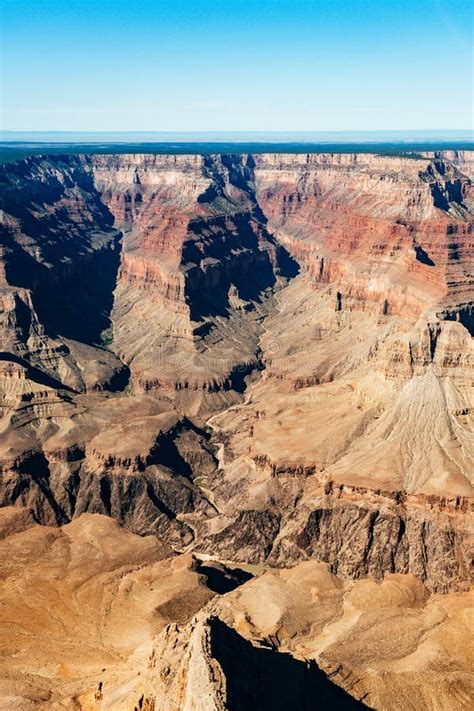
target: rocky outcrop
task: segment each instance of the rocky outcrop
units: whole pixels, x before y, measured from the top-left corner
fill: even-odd
[[[310,513],[304,527],[295,540],[296,545],[310,557],[329,563],[331,571],[345,576],[358,578],[368,576],[376,580],[382,580],[387,573],[412,573],[425,582],[428,588],[442,593],[469,586],[470,568],[470,550],[467,531],[457,530],[451,519],[429,515],[409,510],[400,515],[395,515],[390,511],[347,504],[316,509]]]
[[[462,647],[469,634],[462,610],[463,604],[470,604],[471,595],[467,593],[443,596],[429,595],[417,579],[406,575],[390,575],[379,585],[370,580],[342,583],[322,566],[310,561],[288,570],[277,571],[269,570],[211,605],[225,623],[256,644],[288,652],[298,658],[313,660],[330,678],[370,708],[397,710],[433,707],[464,709],[469,707],[472,685],[472,680],[464,665],[447,665],[445,660],[463,657]],[[436,699],[427,691],[436,688]],[[440,674],[444,681],[439,685]]]
[[[207,435],[186,420],[180,421],[168,413],[163,413],[151,400],[146,411],[144,401],[127,403],[134,416],[125,429],[121,421],[127,411],[112,399],[109,404],[115,417],[101,408],[86,410],[90,435],[103,424],[103,417],[109,415],[108,432],[97,431],[87,444],[79,442],[84,430],[73,431],[68,448],[30,451],[2,463],[0,469],[2,477],[1,506],[21,505],[31,507],[37,521],[45,525],[61,525],[76,518],[85,512],[105,514],[114,518],[122,525],[139,534],[159,533],[179,548],[189,545],[194,541],[193,531],[179,516],[196,511],[205,517],[215,514],[215,509],[202,485],[215,467],[214,454]],[[60,402],[55,405],[64,417],[65,403]],[[53,405],[49,404],[49,412],[54,416]],[[124,437],[123,441],[116,442],[116,436]]]
[[[202,550],[225,559],[284,567],[310,558],[329,564],[330,570],[336,574],[355,579],[369,577],[380,582],[389,573],[409,573],[417,576],[432,591],[442,593],[469,589],[472,572],[471,563],[473,550],[471,525],[472,507],[465,502],[447,502],[427,501],[400,502],[396,494],[391,499],[390,492],[347,491],[342,486],[332,493],[318,496],[313,492],[311,497],[301,491],[295,495],[297,485],[293,484],[277,495],[273,488],[272,509],[242,511],[219,531],[214,533],[215,523],[200,534]]]
[[[109,517],[89,513],[58,529],[36,525],[28,511],[0,510],[0,529],[6,536],[0,543],[0,611],[2,654],[0,661],[0,706],[15,710],[72,709],[132,711],[180,711],[260,709],[312,709],[319,706],[346,710],[372,708],[387,711],[470,708],[474,697],[469,609],[473,599],[468,593],[432,596],[414,575],[390,575],[380,584],[370,581],[346,581],[331,574],[324,565],[309,561],[283,571],[252,566],[252,573],[188,555],[178,555],[155,536],[140,537],[122,529]]]

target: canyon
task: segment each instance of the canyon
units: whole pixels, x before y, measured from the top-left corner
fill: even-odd
[[[474,151],[415,154],[71,155],[38,156],[0,165],[0,505],[2,636],[0,704],[9,709],[121,709],[129,711],[308,708],[468,710],[474,702],[471,652],[474,446]]]

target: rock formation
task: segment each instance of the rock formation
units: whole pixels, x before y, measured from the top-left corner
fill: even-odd
[[[281,669],[304,693],[298,709],[316,694],[344,693],[341,703],[361,702],[376,708],[409,708],[415,687],[424,684],[418,708],[468,708],[473,692],[456,649],[461,636],[457,610],[463,610],[471,581],[474,436],[473,260],[474,158],[468,151],[393,157],[358,154],[172,156],[131,155],[35,157],[0,167],[0,499],[5,545],[37,546],[46,570],[69,557],[68,535],[77,536],[78,557],[86,540],[112,536],[118,546],[151,552],[142,565],[168,570],[188,565],[182,595],[198,600],[180,617],[174,604],[162,627],[139,615],[152,641],[144,654],[135,642],[113,669],[113,697],[94,686],[102,654],[93,642],[91,686],[48,682],[47,699],[24,670],[7,689],[16,704],[40,702],[85,708],[134,708],[119,667],[137,663],[136,708],[240,708],[263,701],[252,681],[237,694],[231,672],[236,655],[270,688]],[[238,612],[242,594],[281,600],[281,581],[300,580],[305,596],[313,589],[304,571],[334,582],[330,598],[341,592],[330,639],[311,625],[290,634],[284,621],[268,634],[264,624],[241,626],[238,615],[251,619],[250,601]],[[380,595],[380,626],[388,608],[405,608],[403,595],[420,632],[399,658],[393,645],[376,660],[344,637],[354,615],[364,617],[366,601]],[[88,594],[109,604],[102,559],[83,563],[94,584]],[[216,600],[197,569],[208,556],[225,594]],[[215,561],[259,572],[257,578],[232,591],[234,576]],[[130,601],[125,593],[121,615],[129,615],[144,591],[130,572]],[[454,677],[443,686],[437,658],[445,653]],[[147,660],[154,644],[160,659],[174,659],[168,673]],[[44,649],[41,675],[52,680],[50,650]],[[89,629],[94,640],[99,634],[98,611],[90,610]],[[387,633],[367,626],[378,650]],[[445,620],[441,636],[434,632],[434,618]],[[76,600],[75,578],[63,595]],[[298,614],[285,602],[284,620]],[[385,619],[402,619],[406,613],[391,611]],[[91,513],[111,517],[128,532]],[[194,706],[198,687],[205,706]],[[20,674],[13,657],[8,674]],[[18,645],[15,630],[5,645]],[[11,619],[13,597],[4,600]],[[433,700],[442,686],[442,706]],[[61,646],[54,659],[69,655]],[[407,678],[411,658],[416,672]],[[419,647],[427,634],[431,645]]]
[[[467,626],[472,598],[468,593],[432,596],[414,576],[388,575],[381,585],[370,581],[345,582],[328,572],[324,565],[309,560],[289,570],[268,569],[250,574],[187,554],[178,555],[154,536],[141,537],[119,528],[111,518],[87,514],[60,528],[34,525],[16,507],[0,510],[0,524],[6,535],[0,543],[1,578],[0,609],[2,640],[0,703],[3,709],[59,709],[176,711],[266,709],[310,709],[320,706],[350,711],[366,708],[393,709],[469,708],[473,698],[471,631]]]

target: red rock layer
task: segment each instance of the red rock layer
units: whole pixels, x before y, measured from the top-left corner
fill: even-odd
[[[363,308],[375,301],[384,313],[401,314],[415,320],[430,307],[449,310],[453,316],[472,302],[473,279],[470,266],[474,258],[474,244],[472,210],[474,195],[470,179],[459,170],[465,163],[460,156],[409,158],[333,154],[333,155],[257,156],[255,175],[258,200],[272,227],[297,258],[305,262],[315,282],[331,283],[341,286],[340,299],[355,298]]]

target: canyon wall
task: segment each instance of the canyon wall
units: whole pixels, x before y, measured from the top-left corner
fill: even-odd
[[[1,503],[27,506],[41,524],[62,525],[86,512],[106,514],[138,534],[158,533],[179,550],[198,550],[227,559],[284,566],[311,558],[327,563],[333,572],[351,578],[371,577],[379,581],[388,573],[414,573],[433,591],[464,590],[470,583],[473,437],[473,223],[472,154],[454,152],[394,157],[358,154],[170,156],[145,155],[38,157],[1,167],[0,305]]]

